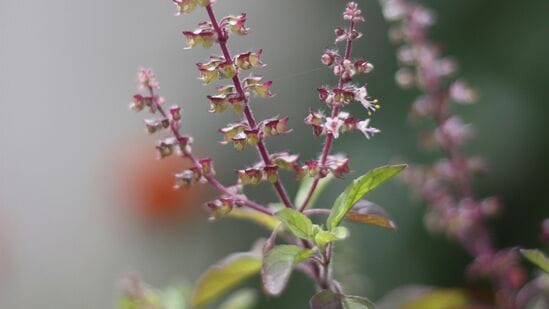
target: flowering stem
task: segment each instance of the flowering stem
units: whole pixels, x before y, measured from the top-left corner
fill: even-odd
[[[229,51],[226,43],[228,38],[227,34],[220,28],[212,8],[211,4],[206,6],[207,13],[218,38],[218,43],[224,56],[226,62],[229,64],[233,63],[232,57]],[[235,88],[239,95],[245,101],[244,113],[247,123],[251,129],[257,129],[257,123],[248,103],[248,99],[243,89],[238,73],[236,73],[232,79]],[[280,180],[276,180],[273,185],[274,185],[276,191],[284,205],[289,208],[294,208],[283,185]],[[265,165],[270,165],[272,164],[269,153],[264,142],[262,136],[257,143],[257,148],[260,156]]]
[[[325,166],[328,156],[330,153],[334,138],[333,134],[328,133],[326,136],[324,145],[322,151],[320,161],[320,165],[321,167]],[[302,205],[300,206],[299,211],[303,212],[307,207],[316,189],[321,178],[320,174],[315,177],[315,178],[310,188]],[[344,59],[349,60],[351,55],[352,47],[352,39],[349,35],[347,38]],[[331,113],[331,117],[334,118],[339,114],[340,106],[339,104],[333,104]],[[350,21],[347,33],[351,34],[354,30],[354,22]],[[338,88],[343,87],[344,82],[343,75],[341,75],[338,82]]]
[[[230,196],[240,203],[241,203],[250,208],[268,215],[273,215],[272,211],[270,211],[267,207],[263,206],[258,203],[242,197],[238,196],[233,193],[226,187],[222,184],[212,175],[205,174],[203,175],[210,185],[222,193]],[[169,119],[168,115],[164,109],[161,104],[159,104],[153,88],[151,87],[147,87],[149,93],[152,99],[152,104],[154,104],[157,109],[164,119]],[[192,162],[193,166],[197,168],[201,168],[201,165],[198,159],[195,158],[191,151],[190,151],[185,147],[180,147],[184,157],[187,157]],[[170,130],[177,140],[181,140],[181,135],[178,130],[174,125],[170,125]]]

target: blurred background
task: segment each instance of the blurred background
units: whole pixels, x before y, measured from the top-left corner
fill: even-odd
[[[210,225],[200,204],[210,192],[205,188],[173,193],[170,174],[183,168],[181,161],[155,161],[154,141],[144,131],[141,115],[132,115],[127,107],[136,88],[135,76],[140,65],[155,69],[161,85],[161,94],[170,102],[184,106],[184,131],[194,135],[196,153],[213,156],[219,176],[226,184],[236,180],[232,169],[256,162],[256,153],[249,150],[237,155],[230,147],[219,145],[216,129],[235,119],[232,114],[212,115],[207,112],[208,103],[205,97],[214,87],[202,87],[193,64],[203,60],[208,53],[200,49],[185,51],[181,30],[193,29],[205,16],[201,11],[185,17],[175,17],[171,1],[73,1],[65,0],[35,1],[0,0],[0,308],[113,308],[120,274],[136,270],[150,284],[162,286],[187,280],[194,281],[207,266],[232,252],[247,250],[255,238],[268,236],[267,232],[249,223],[226,220]],[[423,1],[437,11],[440,17],[433,35],[447,53],[456,56],[461,65],[460,74],[481,92],[477,106],[459,108],[459,113],[476,127],[477,139],[467,146],[467,152],[484,155],[490,163],[490,173],[476,181],[479,196],[498,194],[507,209],[493,224],[499,246],[542,247],[538,237],[541,221],[549,215],[548,107],[549,45],[549,2],[544,0],[514,1],[482,0]],[[258,118],[289,114],[293,138],[274,138],[268,142],[272,150],[292,149],[306,160],[319,154],[321,143],[302,122],[310,106],[319,107],[315,88],[336,82],[328,69],[321,69],[319,58],[324,48],[333,46],[333,27],[340,25],[344,1],[324,0],[278,1],[218,0],[217,15],[247,12],[251,35],[230,41],[233,52],[263,47],[267,68],[261,70],[265,77],[274,81],[275,98],[268,101],[252,100]],[[399,226],[397,233],[373,227],[352,226],[350,244],[338,247],[336,270],[350,291],[376,299],[398,286],[415,283],[451,287],[465,284],[463,270],[469,259],[464,251],[441,235],[431,235],[424,230],[422,220],[424,205],[412,200],[404,184],[394,181],[378,189],[369,199],[385,207]],[[375,72],[359,81],[368,83],[370,92],[381,100],[384,108],[374,116],[373,124],[383,132],[369,142],[357,133],[338,139],[334,150],[347,151],[357,174],[390,161],[428,162],[433,157],[417,148],[418,130],[411,129],[407,119],[408,107],[416,93],[397,89],[392,76],[397,69],[394,48],[387,38],[387,31],[378,2],[359,0],[368,21],[359,28],[366,34],[352,54],[363,56],[375,64]],[[259,308],[302,308],[314,290],[305,277],[295,274],[285,295],[279,299],[263,299]],[[349,180],[336,182],[322,196],[327,208]],[[274,193],[265,185],[253,190],[252,197],[274,202]],[[292,195],[296,191],[291,179],[286,180]]]

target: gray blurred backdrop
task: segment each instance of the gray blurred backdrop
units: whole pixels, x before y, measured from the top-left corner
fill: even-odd
[[[136,89],[134,76],[140,66],[152,67],[160,78],[162,94],[170,101],[184,107],[184,130],[195,135],[197,152],[213,154],[223,181],[234,181],[232,169],[256,162],[253,150],[237,156],[229,147],[219,146],[217,128],[234,119],[234,115],[209,115],[206,96],[213,88],[200,86],[194,64],[207,56],[204,50],[183,51],[184,41],[180,31],[193,28],[206,15],[201,11],[185,17],[174,17],[172,1],[89,1],[61,0],[39,1],[0,0],[0,308],[112,308],[119,276],[128,271],[137,271],[151,284],[162,286],[178,281],[195,279],[207,266],[230,252],[247,249],[256,236],[268,236],[263,230],[246,223],[225,221],[209,225],[202,213],[196,219],[152,225],[135,218],[120,204],[131,203],[131,198],[118,192],[126,179],[118,167],[134,155],[136,145],[151,142],[143,132],[141,116],[132,115],[126,107]],[[549,215],[549,195],[547,185],[547,87],[549,44],[548,1],[447,0],[426,2],[439,12],[440,21],[433,34],[449,54],[456,55],[462,65],[461,74],[481,91],[480,104],[459,110],[467,121],[475,123],[479,137],[467,149],[485,155],[490,161],[491,173],[478,181],[479,194],[500,194],[508,210],[494,226],[500,245],[540,246],[536,236],[541,219]],[[345,1],[326,0],[274,1],[219,0],[216,9],[219,16],[247,11],[251,35],[229,41],[232,51],[264,48],[264,61],[270,65],[260,72],[274,81],[275,98],[269,101],[253,100],[253,107],[259,117],[289,115],[295,132],[292,138],[272,139],[271,150],[296,149],[305,160],[316,156],[322,145],[302,122],[310,106],[319,107],[315,89],[324,83],[334,84],[334,77],[318,63],[322,50],[333,45],[333,28],[341,23],[340,14]],[[392,181],[370,197],[388,209],[401,229],[396,233],[369,227],[352,226],[351,245],[339,247],[341,254],[336,267],[351,291],[375,298],[400,285],[414,283],[448,286],[463,284],[462,268],[468,263],[467,255],[443,237],[426,233],[422,226],[422,205],[409,199],[404,185]],[[365,34],[353,53],[367,58],[375,64],[375,72],[363,80],[384,105],[373,121],[383,132],[370,142],[357,134],[337,139],[336,150],[345,150],[353,159],[352,168],[358,173],[390,161],[427,161],[431,158],[416,147],[417,130],[411,130],[407,118],[408,104],[416,94],[396,89],[392,76],[397,67],[377,1],[359,1],[368,21],[360,27]],[[301,308],[314,290],[306,279],[296,274],[283,298],[264,300],[260,308]],[[323,199],[328,207],[347,181],[342,181],[328,189]],[[260,186],[253,197],[274,201],[270,188]]]

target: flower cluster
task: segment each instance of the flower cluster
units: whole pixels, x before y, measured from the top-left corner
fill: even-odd
[[[473,137],[473,130],[470,124],[465,124],[460,118],[452,113],[452,104],[469,104],[475,101],[476,93],[465,82],[453,78],[458,66],[454,59],[442,56],[440,48],[429,39],[429,30],[435,20],[433,12],[423,6],[407,0],[382,0],[385,18],[396,23],[390,30],[390,38],[400,44],[396,55],[402,68],[396,73],[396,81],[403,88],[417,87],[423,94],[413,102],[411,112],[412,119],[427,118],[433,119],[437,127],[432,131],[424,132],[420,141],[426,147],[439,147],[446,156],[430,166],[412,166],[405,174],[405,180],[429,206],[425,221],[428,228],[446,233],[457,240],[475,259],[468,272],[471,276],[491,278],[497,298],[498,305],[502,308],[516,308],[514,298],[525,280],[525,271],[520,267],[516,251],[496,249],[486,221],[500,212],[501,206],[497,199],[493,197],[481,199],[475,197],[470,179],[477,173],[485,170],[485,163],[479,157],[468,157],[461,152],[460,146]]]
[[[258,162],[248,167],[235,169],[235,185],[224,186],[217,178],[212,157],[196,158],[192,149],[193,137],[181,134],[183,111],[179,106],[165,107],[167,101],[157,94],[159,86],[153,71],[142,68],[138,77],[140,92],[134,95],[130,108],[136,112],[146,110],[155,117],[145,120],[146,130],[152,134],[168,133],[157,141],[156,147],[160,158],[177,155],[191,161],[191,167],[175,173],[175,188],[185,188],[197,183],[208,183],[220,193],[218,197],[206,203],[212,220],[233,216],[252,220],[271,229],[271,236],[261,247],[262,276],[265,291],[271,295],[278,295],[284,287],[293,268],[299,269],[311,278],[321,291],[311,299],[311,308],[320,308],[328,296],[341,304],[349,302],[360,304],[359,308],[370,308],[371,302],[359,297],[343,295],[339,284],[332,278],[331,265],[333,243],[348,237],[348,230],[340,224],[343,219],[390,228],[395,227],[385,214],[351,211],[355,205],[360,205],[362,196],[379,184],[401,172],[405,165],[386,166],[373,170],[353,182],[350,187],[358,186],[356,195],[347,196],[349,189],[343,192],[334,204],[332,211],[309,209],[323,185],[319,185],[321,178],[324,184],[332,178],[342,178],[350,172],[349,158],[344,155],[331,153],[332,142],[342,134],[359,130],[369,139],[380,130],[370,126],[370,118],[358,118],[341,109],[355,102],[363,106],[369,117],[380,108],[379,102],[368,95],[367,86],[357,86],[353,81],[358,75],[370,73],[374,66],[363,58],[351,59],[352,44],[363,35],[355,27],[365,19],[354,1],[347,4],[342,18],[349,24],[346,28],[336,27],[336,43],[345,42],[345,50],[342,56],[334,49],[326,50],[320,59],[323,64],[331,67],[339,81],[336,87],[325,86],[318,89],[319,97],[331,111],[328,117],[321,111],[310,111],[304,122],[313,128],[314,135],[324,137],[325,141],[320,158],[299,162],[299,155],[286,152],[270,152],[266,144],[268,139],[292,133],[287,115],[260,120],[255,117],[250,104],[252,98],[272,98],[272,82],[253,74],[244,72],[265,66],[262,60],[263,49],[253,50],[232,55],[227,45],[231,35],[246,35],[250,31],[246,24],[246,14],[232,15],[217,20],[213,8],[213,0],[172,0],[177,8],[177,15],[189,13],[202,6],[209,18],[192,31],[183,31],[187,48],[204,48],[219,47],[221,55],[209,55],[208,60],[195,64],[202,84],[225,83],[216,86],[215,92],[207,96],[210,113],[223,113],[230,109],[236,114],[237,119],[219,130],[222,144],[233,146],[236,151],[243,151],[249,148],[255,149],[259,156]],[[279,203],[271,203],[273,207],[263,205],[248,198],[243,189],[263,183],[272,185],[279,198]],[[293,173],[298,181],[304,179],[293,203],[289,197],[279,175],[283,170]],[[329,215],[325,225],[315,225],[307,216],[316,214]],[[199,306],[212,299],[201,299],[200,289],[206,289],[199,282],[192,306]],[[289,244],[275,246],[278,233],[284,233]],[[275,266],[289,255],[293,261],[284,260],[282,268]],[[255,250],[244,255],[258,259]]]

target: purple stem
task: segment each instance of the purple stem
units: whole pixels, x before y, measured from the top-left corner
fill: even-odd
[[[320,158],[320,166],[323,167],[325,166],[328,156],[330,153],[334,138],[333,134],[328,133],[326,136],[325,141]],[[306,209],[316,189],[321,178],[321,176],[317,175],[314,180],[310,188],[302,205],[300,206],[299,211],[302,212]],[[349,35],[346,42],[346,46],[344,58],[346,60],[350,59],[352,48],[352,40]],[[332,108],[331,115],[332,118],[336,117],[339,113],[340,109],[340,104],[334,104]],[[351,34],[354,29],[354,22],[350,21],[347,33]],[[338,82],[338,88],[343,87],[344,81],[341,75]]]
[[[227,63],[232,64],[233,62],[232,57],[229,51],[226,43],[228,39],[227,34],[220,28],[212,8],[211,4],[206,6],[207,12],[213,27],[217,34],[218,42]],[[243,89],[238,73],[236,73],[232,80],[235,87],[240,97],[244,100],[245,104],[244,111],[245,117],[249,127],[253,129],[257,128],[257,123],[248,103],[248,99]],[[284,187],[281,182],[278,180],[273,184],[276,191],[284,205],[289,208],[293,208],[293,206]],[[269,153],[264,142],[263,135],[256,144],[259,154],[265,165],[272,165]]]

